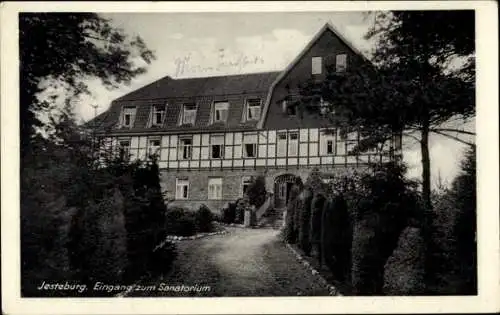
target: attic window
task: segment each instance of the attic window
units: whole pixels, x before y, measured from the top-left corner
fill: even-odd
[[[153,105],[152,112],[152,117],[151,126],[160,126],[164,123],[163,122],[165,115],[165,106],[161,105]]]
[[[296,116],[296,106],[292,104],[289,104],[287,100],[283,100],[282,103],[282,107],[283,113],[287,114],[289,116]]]
[[[133,125],[135,120],[136,112],[136,107],[126,106],[128,107],[124,107],[122,113],[122,119],[121,126],[124,127],[131,128]]]
[[[249,121],[254,120],[258,120],[260,119],[261,109],[261,99],[248,99],[247,101],[246,116],[246,120]]]
[[[339,54],[337,55],[336,56],[336,72],[345,72],[347,67],[347,55],[345,54]]]
[[[228,102],[216,102],[214,103],[212,121],[213,123],[222,122],[226,122],[228,114],[229,104]]]
[[[322,57],[312,57],[312,75],[321,74],[322,72]]]
[[[195,103],[185,103],[187,104],[183,104],[183,108],[181,120],[181,125],[188,124],[194,125],[196,116],[196,107]]]

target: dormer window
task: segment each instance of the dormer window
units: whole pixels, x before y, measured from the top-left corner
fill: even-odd
[[[247,121],[258,120],[260,119],[261,111],[261,99],[249,99],[247,100],[246,113],[246,119]]]
[[[227,102],[215,102],[213,106],[212,121],[214,123],[222,122],[226,122],[227,120],[229,107],[229,103]]]
[[[135,120],[136,112],[136,107],[128,106],[127,106],[123,108],[122,112],[122,116],[121,127],[130,128],[133,126]]]
[[[167,106],[161,105],[153,105],[152,108],[152,115],[151,126],[162,126],[165,116],[165,107]]]
[[[322,74],[322,57],[312,57],[312,75]]]
[[[321,115],[325,115],[328,111],[330,106],[330,103],[322,99],[321,97],[319,107],[320,113]]]
[[[183,108],[182,108],[180,124],[181,125],[189,124],[194,125],[196,116],[196,104],[194,103],[185,103],[187,104],[183,104]]]
[[[294,105],[290,105],[287,100],[283,100],[282,103],[282,107],[283,113],[287,114],[289,116],[296,116],[296,106]]]
[[[347,54],[337,54],[336,57],[336,72],[345,72],[347,68]]]

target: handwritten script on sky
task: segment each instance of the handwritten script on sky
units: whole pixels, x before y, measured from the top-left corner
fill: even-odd
[[[205,73],[210,74],[214,72],[221,72],[235,70],[239,73],[243,73],[248,66],[253,65],[265,64],[263,57],[256,55],[254,56],[245,54],[242,52],[237,52],[228,56],[224,48],[218,49],[217,59],[214,65],[204,65],[194,62],[192,58],[192,52],[182,57],[177,57],[174,62],[175,66],[175,72],[174,77],[194,75],[195,74]]]

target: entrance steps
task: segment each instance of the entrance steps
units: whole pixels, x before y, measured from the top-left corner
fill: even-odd
[[[257,225],[259,227],[270,227],[276,229],[278,229],[282,227],[283,223],[283,214],[285,210],[286,212],[286,207],[282,207],[284,208],[271,208],[266,211],[262,216],[259,221]]]

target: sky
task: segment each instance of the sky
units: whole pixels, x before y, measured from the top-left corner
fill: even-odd
[[[126,13],[101,14],[106,18],[110,19],[113,25],[124,30],[128,34],[141,36],[148,47],[155,52],[156,58],[149,66],[147,73],[136,78],[130,84],[111,91],[103,87],[98,80],[87,82],[93,95],[80,100],[75,109],[78,117],[84,120],[91,119],[94,115],[94,110],[91,105],[98,105],[97,114],[107,110],[112,100],[165,76],[176,78],[208,76],[282,70],[287,66],[325,23],[331,23],[356,47],[368,57],[374,44],[363,37],[374,18],[363,12],[350,11],[350,12],[232,13]],[[440,179],[449,184],[457,173],[460,160],[465,146],[455,141],[438,136],[431,136],[430,145],[432,184],[436,185]],[[408,176],[412,178],[419,178],[421,173],[419,147],[414,143],[407,143],[404,148],[403,155],[410,168]],[[467,130],[474,131],[474,121],[466,124]]]

